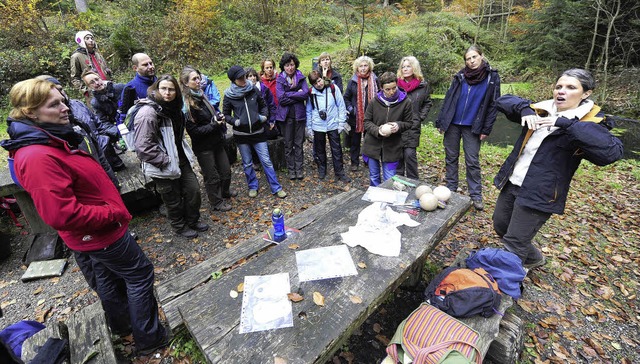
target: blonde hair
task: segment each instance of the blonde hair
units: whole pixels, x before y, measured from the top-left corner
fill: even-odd
[[[364,62],[368,62],[370,72],[373,72],[374,67],[374,63],[372,59],[370,57],[366,56],[361,56],[357,58],[356,58],[353,64],[353,73],[357,73],[359,65]]]
[[[401,59],[399,65],[397,72],[397,76],[398,80],[403,78],[402,73],[402,68],[404,61],[409,62],[413,70],[413,74],[415,78],[420,79],[418,80],[423,81],[424,79],[423,73],[422,73],[419,61],[413,56],[406,56]]]
[[[30,119],[26,114],[33,112],[46,102],[50,95],[51,89],[55,88],[55,84],[47,80],[39,79],[34,78],[22,81],[15,84],[11,89],[9,94],[10,102],[13,107],[8,116],[14,119]]]
[[[327,52],[323,52],[319,55],[318,60],[318,62],[321,62],[323,59],[328,58],[331,62],[332,60],[330,54]]]

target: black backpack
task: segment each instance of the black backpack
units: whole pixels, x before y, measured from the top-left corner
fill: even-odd
[[[453,266],[446,269],[436,276],[425,290],[425,300],[446,313],[454,317],[459,318],[471,317],[478,314],[484,317],[489,317],[498,312],[501,301],[501,293],[496,282],[491,275],[482,268],[470,269]]]

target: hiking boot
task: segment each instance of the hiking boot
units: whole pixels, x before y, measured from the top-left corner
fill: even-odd
[[[232,209],[231,205],[228,204],[223,202],[218,205],[213,207],[214,212],[215,211],[219,211],[224,212],[228,211]]]
[[[249,190],[248,196],[251,198],[256,198],[258,194],[258,191],[256,190],[250,189],[252,190]]]
[[[482,200],[481,199],[477,199],[472,201],[473,203],[474,208],[479,211],[482,211],[484,208],[484,204]]]
[[[203,232],[208,230],[209,229],[209,225],[202,222],[196,222],[196,223],[189,226],[192,229],[198,232]]]
[[[304,179],[304,175],[302,171],[298,171],[300,172],[296,172],[296,177],[298,180],[302,180]]]
[[[342,176],[338,176],[337,179],[338,180],[341,182],[346,183],[350,183],[352,180],[348,177],[345,175],[340,175]]]
[[[186,227],[176,231],[177,234],[183,237],[190,239],[198,237],[198,233],[190,228],[188,227]]]
[[[296,174],[292,172],[288,173],[288,178],[291,180],[295,180],[296,178]]]
[[[355,172],[359,170],[359,166],[357,165],[351,165],[350,170],[353,172]]]
[[[543,266],[546,264],[546,259],[543,255],[542,258],[538,260],[531,260],[527,259],[523,265],[524,268],[528,269],[532,269]]]
[[[326,173],[319,173],[318,178],[320,181],[324,181],[326,177]]]
[[[278,191],[275,195],[278,197],[283,199],[284,198],[287,196],[286,192],[282,190]]]
[[[529,269],[531,269],[542,266],[546,263],[546,260],[544,256],[540,250],[535,247],[533,247],[533,252],[530,252],[528,256],[523,262],[523,267]]]

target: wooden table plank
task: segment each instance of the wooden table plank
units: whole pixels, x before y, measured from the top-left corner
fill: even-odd
[[[106,322],[106,318],[100,302],[97,302],[75,313],[67,320],[70,348],[71,364],[83,364],[87,363],[104,364],[111,364],[116,363],[115,351],[111,339],[111,335]],[[90,362],[86,359],[93,357]]]
[[[427,255],[471,205],[469,198],[454,194],[447,208],[430,213],[422,212],[417,218],[422,224],[414,229],[404,226],[399,228],[402,234],[402,249],[399,257],[384,257],[372,254],[360,247],[349,248],[354,262],[365,262],[367,269],[358,269],[358,276],[299,283],[295,260],[295,253],[284,244],[268,250],[255,259],[226,273],[221,279],[208,282],[191,291],[178,308],[187,327],[211,363],[270,363],[277,357],[284,358],[289,363],[324,363],[332,354],[387,296],[393,292],[411,272],[414,265],[423,263]],[[239,326],[242,297],[232,299],[228,293],[244,280],[244,276],[289,272],[291,291],[302,293],[306,299],[293,305],[294,327],[244,334],[239,334]],[[342,206],[320,217],[304,228],[296,243],[304,249],[342,244],[340,234],[356,223],[358,213],[370,203],[361,200],[361,192],[349,202],[348,208]],[[315,306],[311,296],[315,290],[325,297],[325,307]],[[363,301],[359,304],[352,303],[350,296],[357,296]],[[311,213],[316,207],[306,210]]]
[[[182,320],[178,312],[177,308],[184,299],[182,296],[196,287],[207,282],[211,279],[211,273],[227,269],[240,260],[249,257],[273,244],[263,240],[261,234],[240,243],[226,250],[212,258],[193,267],[156,287],[157,295],[171,329],[175,330],[182,324]],[[286,220],[286,225],[301,230],[323,216],[337,209],[342,209],[349,205],[354,198],[359,198],[362,192],[355,189],[332,197]]]

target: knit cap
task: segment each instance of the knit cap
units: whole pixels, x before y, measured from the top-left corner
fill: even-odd
[[[81,31],[77,32],[75,36],[75,40],[78,45],[83,48],[86,48],[85,39],[84,41],[85,36],[90,35],[94,36],[93,35],[93,33],[85,30],[86,31]]]

